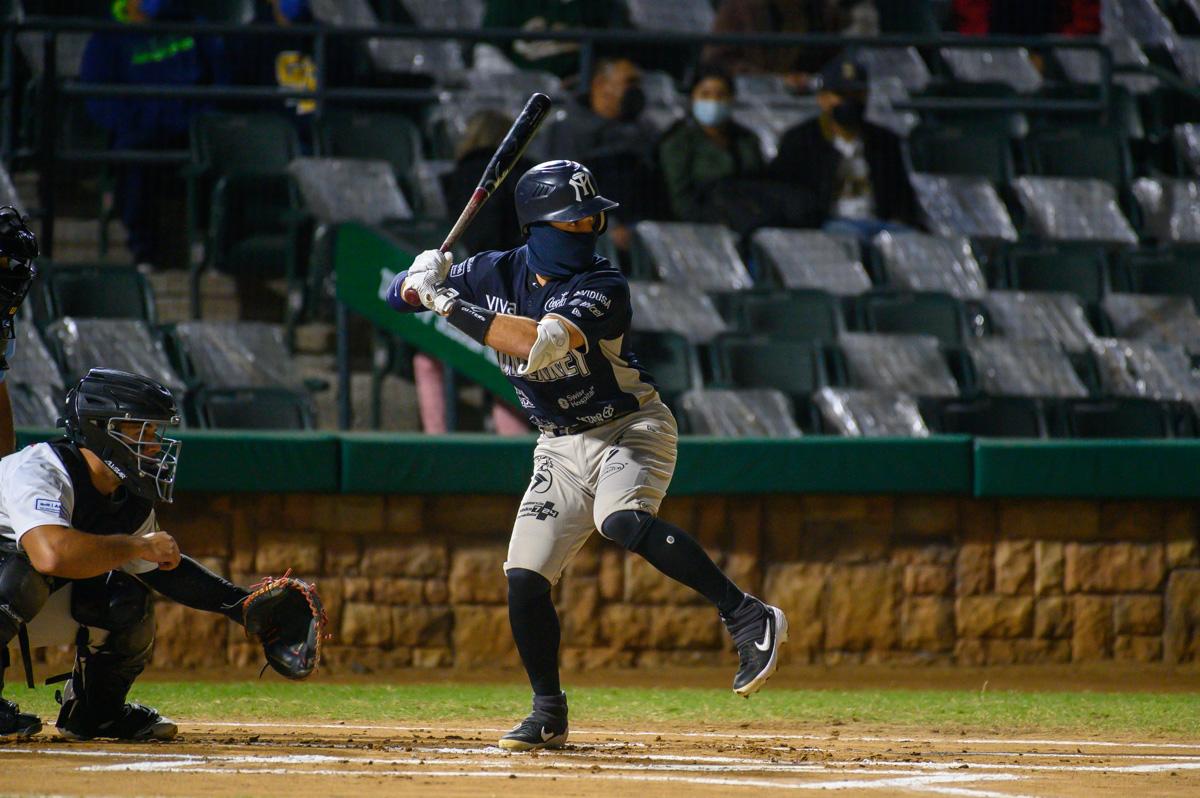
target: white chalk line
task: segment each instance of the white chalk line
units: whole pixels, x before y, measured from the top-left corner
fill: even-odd
[[[835,741],[897,743],[994,745],[1040,745],[1179,749],[1200,751],[1200,743],[1158,742],[1124,742],[1096,740],[942,737],[824,735],[759,732],[730,733],[593,729],[573,729],[571,735],[595,736],[685,738],[744,740],[794,740],[828,742]],[[375,731],[389,731],[405,733],[459,733],[476,734],[509,732],[510,728],[472,727],[440,727],[366,724],[336,724],[206,721],[191,721],[187,725],[199,727],[262,729],[288,729],[293,730],[316,729]]]

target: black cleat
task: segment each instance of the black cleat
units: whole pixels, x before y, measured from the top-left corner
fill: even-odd
[[[547,748],[562,748],[568,737],[567,706],[565,692],[557,696],[533,696],[533,710],[530,715],[499,740],[500,747],[509,751],[521,752]]]
[[[41,720],[35,715],[20,712],[19,707],[13,702],[0,697],[0,740],[18,740],[30,738],[40,732],[42,728]]]
[[[175,722],[162,716],[152,708],[134,703],[125,704],[120,716],[108,722],[92,725],[74,718],[66,717],[66,704],[57,722],[57,729],[63,738],[73,741],[83,741],[99,738],[104,738],[131,741],[165,741],[173,739],[177,733],[177,726]]]
[[[777,669],[779,649],[788,639],[788,626],[786,617],[780,609],[767,604],[747,594],[733,615],[723,619],[733,638],[739,654],[739,667],[733,682],[733,691],[746,698],[758,691]]]

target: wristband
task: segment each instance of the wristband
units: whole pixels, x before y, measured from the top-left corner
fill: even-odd
[[[495,312],[459,299],[455,301],[452,307],[446,316],[448,322],[480,344],[484,344],[486,335],[496,316]]]

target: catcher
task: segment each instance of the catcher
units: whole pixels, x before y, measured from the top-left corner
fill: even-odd
[[[192,608],[222,614],[262,640],[269,664],[289,678],[305,678],[317,664],[324,617],[315,589],[296,579],[267,580],[252,591],[233,585],[181,553],[172,535],[157,529],[155,502],[171,502],[180,443],[164,434],[181,421],[169,390],[147,377],[116,370],[92,369],[65,397],[63,439],[29,446],[0,460],[0,690],[10,641],[17,638],[31,688],[30,646],[76,642],[76,662],[61,694],[57,730],[66,739],[168,740],[176,736],[177,725],[152,708],[125,701],[130,688],[151,657],[156,632],[149,588]],[[25,738],[40,732],[41,720],[0,697],[0,739]]]

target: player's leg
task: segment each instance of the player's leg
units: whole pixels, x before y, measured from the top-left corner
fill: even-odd
[[[49,585],[45,577],[38,573],[23,555],[12,551],[0,550],[0,693],[3,689],[5,671],[9,664],[8,647],[17,636],[20,624],[30,622],[43,607],[50,593]],[[37,716],[21,712],[16,704],[0,696],[0,739],[21,739],[37,734],[41,729],[41,721]]]
[[[592,532],[592,498],[571,466],[568,439],[549,439],[540,443],[535,454],[535,472],[518,510],[505,567],[508,583],[509,614],[513,637],[533,690],[533,709],[529,716],[500,740],[501,747],[519,751],[562,746],[568,735],[566,695],[561,690],[558,662],[560,638],[559,620],[551,596],[552,585]]]
[[[740,664],[732,688],[745,697],[757,691],[776,669],[780,645],[787,640],[787,621],[781,610],[743,592],[716,565],[695,538],[677,526],[656,517],[672,476],[676,459],[677,431],[674,419],[664,404],[650,404],[604,438],[592,443],[598,450],[594,520],[602,535],[644,558],[661,572],[700,593],[717,608],[739,652]]]
[[[176,724],[149,707],[125,702],[129,689],[151,658],[155,636],[155,623],[147,589],[136,579],[120,571],[114,571],[105,575],[72,583],[71,612],[77,623],[109,632],[103,643],[93,649],[88,640],[81,640],[74,669],[62,692],[62,707],[55,725],[67,739],[84,740],[99,737],[133,740],[165,740],[173,738],[177,731]]]

